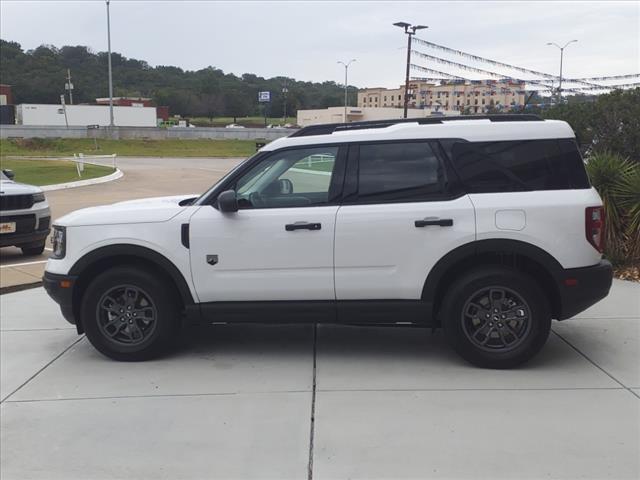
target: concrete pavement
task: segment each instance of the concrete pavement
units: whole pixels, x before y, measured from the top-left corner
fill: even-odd
[[[241,160],[237,158],[167,158],[145,157],[119,157],[118,166],[124,173],[124,177],[113,182],[46,193],[54,219],[81,208],[146,197],[198,193],[205,191]],[[43,255],[35,257],[24,257],[19,249],[12,247],[0,249],[0,288],[12,287],[40,281],[50,249],[46,250]],[[109,160],[104,163],[110,165]]]
[[[0,296],[2,344],[0,469],[3,480],[30,478],[57,479],[113,478],[282,478],[286,479],[389,478],[586,478],[637,479],[640,475],[640,284],[615,280],[611,296],[572,320],[553,323],[553,333],[541,354],[523,368],[507,371],[483,370],[467,365],[446,347],[441,334],[422,329],[291,326],[216,326],[188,331],[174,355],[148,363],[117,363],[102,356],[62,318],[54,304],[40,288]]]

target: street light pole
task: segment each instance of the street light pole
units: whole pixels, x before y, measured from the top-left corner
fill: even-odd
[[[336,62],[343,65],[345,69],[344,95],[344,123],[347,123],[347,118],[348,96],[348,69],[351,64],[357,60],[353,59],[346,63],[340,61]]]
[[[562,91],[563,69],[563,57],[564,49],[570,44],[579,41],[577,40],[572,40],[568,42],[562,47],[557,44],[553,42],[548,42],[547,45],[550,46],[556,46],[560,51],[560,66],[559,85],[557,91],[557,100],[559,105],[562,101]]]
[[[107,18],[108,49],[108,79],[109,97],[110,119],[110,127],[114,127],[113,99],[113,90],[112,73],[111,50],[110,25],[110,10],[109,8],[110,0],[106,0]]]
[[[428,28],[428,26],[418,25],[413,26],[408,23],[404,22],[397,22],[393,24],[393,25],[404,29],[405,35],[406,33],[408,37],[407,48],[407,57],[406,68],[405,83],[404,106],[404,118],[407,118],[408,111],[409,89],[410,67],[411,52],[412,36],[415,35],[416,31],[422,29]]]

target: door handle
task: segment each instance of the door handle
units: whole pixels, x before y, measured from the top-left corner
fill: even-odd
[[[300,230],[304,229],[311,230],[321,230],[321,223],[298,222],[291,224],[285,224],[285,230],[288,231]]]
[[[445,219],[433,218],[429,217],[422,220],[416,220],[414,224],[418,228],[429,226],[440,226],[442,227],[453,226],[453,219]]]

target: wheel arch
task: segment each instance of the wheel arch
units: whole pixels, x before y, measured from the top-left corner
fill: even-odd
[[[121,265],[133,265],[148,269],[163,277],[174,286],[178,294],[177,296],[184,308],[194,304],[194,299],[188,284],[184,276],[174,263],[163,255],[146,247],[129,244],[116,244],[98,248],[81,257],[70,269],[69,274],[77,277],[73,294],[73,308],[79,332],[82,331],[81,319],[79,313],[79,306],[90,279],[106,269]]]
[[[443,297],[451,283],[462,273],[471,268],[483,265],[502,265],[511,267],[530,275],[538,284],[549,299],[552,315],[556,318],[561,312],[561,301],[560,290],[557,279],[563,269],[560,263],[552,256],[537,246],[522,241],[506,239],[488,239],[476,241],[457,247],[441,258],[430,271],[424,283],[421,297],[423,301],[430,302],[433,306],[433,313],[436,318]]]

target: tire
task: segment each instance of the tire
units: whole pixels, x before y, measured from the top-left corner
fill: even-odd
[[[44,242],[40,245],[27,247],[21,247],[21,250],[24,256],[34,256],[41,255],[44,251],[45,247],[45,243]]]
[[[158,275],[143,269],[123,266],[110,269],[95,278],[88,287],[83,296],[81,306],[81,320],[87,337],[96,349],[110,358],[121,361],[139,361],[152,359],[167,353],[174,343],[180,329],[180,311],[176,292]]]
[[[510,268],[489,266],[473,270],[459,277],[450,287],[445,295],[439,315],[447,341],[459,355],[469,362],[479,367],[500,369],[517,367],[527,361],[540,351],[547,339],[550,331],[551,317],[548,301],[536,282],[528,276]]]

